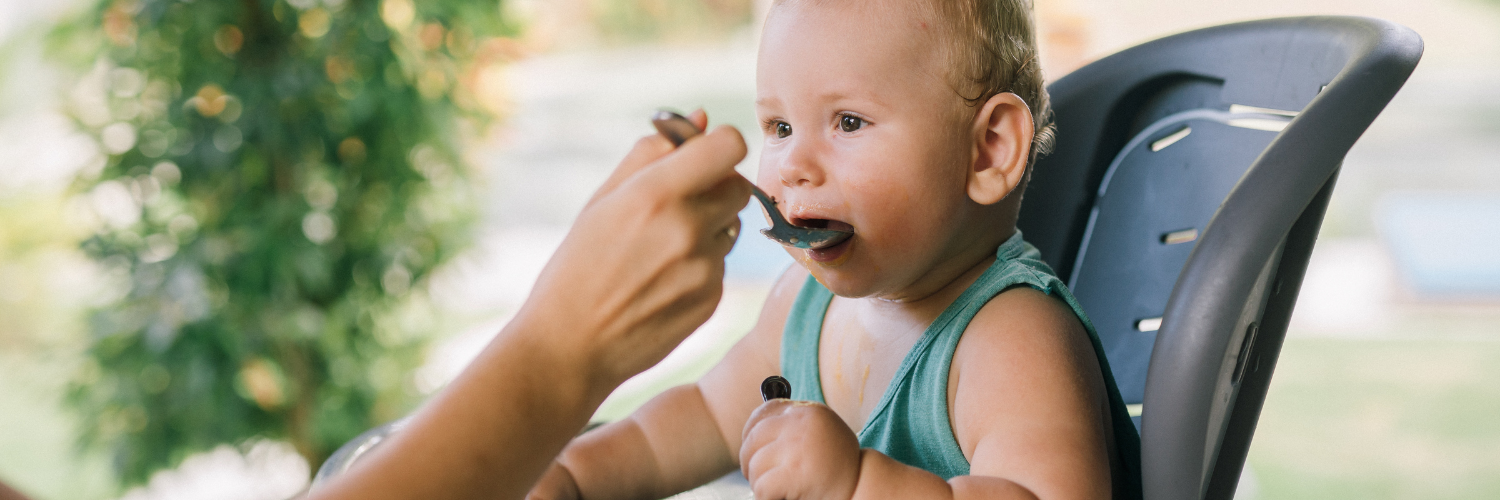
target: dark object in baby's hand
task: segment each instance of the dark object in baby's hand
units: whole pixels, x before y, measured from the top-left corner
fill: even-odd
[[[780,376],[773,375],[765,379],[761,385],[761,393],[763,397],[763,401],[769,401],[773,399],[790,399],[791,395],[791,387],[788,380]]]

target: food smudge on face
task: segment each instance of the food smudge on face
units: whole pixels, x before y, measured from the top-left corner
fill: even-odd
[[[816,269],[811,267],[807,267],[807,262],[804,261],[803,264],[809,271],[811,275],[819,284],[825,288],[830,288],[827,283],[820,276]]]

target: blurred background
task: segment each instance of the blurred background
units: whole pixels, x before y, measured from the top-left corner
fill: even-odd
[[[660,108],[705,108],[714,122],[739,126],[752,146],[741,172],[754,174],[759,140],[752,106],[758,25],[766,0],[284,0],[225,2],[160,0],[0,0],[0,477],[40,499],[281,499],[301,492],[317,463],[347,438],[406,413],[451,379],[516,309],[578,210]],[[1500,24],[1500,3],[1493,0],[1268,0],[1260,2],[1136,0],[1037,0],[1044,70],[1053,79],[1102,56],[1160,36],[1213,24],[1286,15],[1345,14],[1381,17],[1410,26],[1426,39],[1426,54],[1408,84],[1350,153],[1330,206],[1248,460],[1241,498],[1500,498],[1500,277]],[[726,297],[714,317],[660,365],[624,384],[599,411],[599,419],[620,418],[660,390],[699,377],[750,327],[773,278],[791,262],[774,244],[748,236],[730,253]],[[746,229],[763,224],[757,212],[746,211]]]

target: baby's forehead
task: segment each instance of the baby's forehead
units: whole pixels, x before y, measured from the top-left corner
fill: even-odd
[[[876,11],[889,12],[908,15],[915,14],[934,14],[940,2],[965,1],[966,0],[773,0],[772,9],[788,6],[812,6],[835,9]]]
[[[957,24],[953,9],[936,7],[932,1],[964,1],[958,0],[777,0],[768,14],[763,29],[762,45],[776,37],[796,36],[802,44],[815,43],[855,46],[877,44],[893,45],[908,50],[922,50],[927,61],[948,65],[948,55],[958,53],[964,37],[955,36]]]
[[[776,0],[773,4],[767,19],[779,13],[806,13],[808,8],[834,12],[841,12],[866,21],[875,20],[908,24],[924,29],[936,29],[946,27],[941,25],[951,20],[946,14],[953,9],[942,8],[934,2],[963,0]],[[881,33],[861,33],[868,36],[877,36]]]
[[[946,79],[953,74],[953,51],[933,9],[922,7],[927,1],[877,0],[783,0],[774,5],[765,23],[758,62],[763,78],[768,69],[777,74],[793,65],[804,72],[814,72],[830,78],[841,76],[832,72],[854,70],[865,74],[859,76],[884,80],[918,77],[930,83],[932,77]]]

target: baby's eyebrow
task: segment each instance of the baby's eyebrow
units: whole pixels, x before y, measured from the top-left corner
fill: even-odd
[[[820,99],[826,101],[833,101],[835,102],[844,100],[861,98],[853,92],[848,92],[839,90],[835,90],[822,93],[817,96]]]
[[[879,100],[874,92],[861,91],[831,90],[816,95],[816,100],[823,102],[837,102],[851,100],[878,104]],[[763,97],[759,97],[753,102],[757,106],[776,106],[784,104],[781,99],[773,96],[767,96]]]

